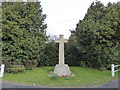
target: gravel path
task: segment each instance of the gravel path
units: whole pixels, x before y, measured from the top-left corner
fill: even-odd
[[[29,85],[20,84],[12,83],[4,81],[2,81],[1,83],[0,81],[0,90],[1,90],[1,88],[50,88],[48,87],[43,87],[39,86]],[[96,88],[118,88],[119,87],[120,89],[120,86],[118,84],[118,79],[116,79],[106,84],[95,87]]]

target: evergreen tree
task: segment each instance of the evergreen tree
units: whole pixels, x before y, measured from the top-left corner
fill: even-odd
[[[45,47],[45,43],[47,38],[45,28],[46,30],[47,26],[44,22],[46,15],[44,14],[42,14],[42,8],[39,2],[3,2],[2,5],[2,34],[3,50],[2,54],[4,63],[9,61],[10,62],[15,62],[18,64],[22,64],[27,62],[25,61],[33,60],[40,61],[41,57],[41,55],[45,52],[43,52]]]
[[[118,59],[118,44],[117,46],[119,39],[120,41],[119,35],[117,35],[117,34],[120,29],[118,23],[119,23],[119,19],[118,14],[119,8],[118,4],[113,4],[109,3],[106,7],[100,2],[98,1],[96,2],[91,4],[91,5],[88,10],[88,11],[83,20],[80,20],[76,27],[75,32],[75,33],[77,40],[77,47],[80,53],[81,51],[82,55],[82,59],[81,62],[85,62],[84,63],[87,67],[98,68],[96,69],[110,68],[110,66],[112,63],[116,64],[120,63]]]
[[[46,43],[45,51],[41,62],[41,65],[46,66],[56,66],[54,65],[58,64],[58,56],[59,58],[58,54],[59,56],[59,51],[57,50],[59,50],[58,46],[59,48],[58,43],[57,45],[54,41],[50,41],[52,42]]]
[[[68,43],[65,44],[65,63],[69,65],[70,66],[79,66],[80,65],[79,61],[80,63],[81,57],[81,56],[77,48],[76,47],[76,35],[75,37],[74,33],[70,32],[72,33],[70,37],[69,38]]]

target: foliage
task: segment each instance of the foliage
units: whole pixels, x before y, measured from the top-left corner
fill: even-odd
[[[81,54],[82,56],[82,60],[81,58],[80,65],[81,63],[85,64],[83,66],[95,68],[97,69],[110,68],[110,66],[112,63],[117,64],[119,64],[120,62],[118,59],[118,43],[120,40],[120,35],[118,35],[120,28],[118,24],[119,23],[120,23],[118,15],[119,8],[118,4],[114,3],[114,4],[109,3],[107,6],[104,6],[101,2],[97,1],[97,2],[91,4],[91,5],[88,10],[86,15],[85,15],[84,19],[79,21],[74,32],[77,39],[77,48]]]
[[[53,73],[51,76],[52,81],[53,80],[57,79],[58,75],[59,74]]]
[[[69,42],[65,44],[65,63],[66,63],[70,66],[79,66],[80,64],[81,63],[77,63],[80,62],[81,58],[81,56],[77,48],[76,47],[76,35],[75,37],[74,33],[72,33],[68,41]]]
[[[42,59],[40,63],[42,64],[40,65],[47,66],[55,66],[58,62],[58,57],[59,51],[58,53],[59,47],[58,49],[58,44],[56,44],[53,40],[52,42],[46,43],[45,51],[44,52],[44,56],[43,54]]]
[[[24,61],[23,64],[26,68],[26,70],[32,70],[32,68],[34,68],[38,66],[38,60],[26,60],[28,61]]]
[[[23,72],[25,71],[25,69],[24,65],[13,65],[9,68],[6,68],[6,72],[10,73],[14,73]]]
[[[41,59],[41,55],[42,56],[44,52],[43,52],[45,47],[45,43],[47,38],[45,28],[46,30],[47,26],[44,22],[46,15],[44,14],[42,14],[42,8],[39,2],[14,2],[16,3],[10,2],[3,2],[2,5],[2,34],[3,32],[2,38],[3,46],[2,50],[3,62],[4,63],[8,61],[11,62],[15,62],[18,64],[25,64],[30,61],[31,62],[34,60],[37,60],[38,63]],[[29,60],[33,60],[31,61]]]
[[[70,78],[69,77],[65,77],[66,80],[70,80]]]
[[[6,64],[5,67],[5,72],[10,72],[10,68],[14,65],[17,65],[17,62],[5,61],[3,62]]]

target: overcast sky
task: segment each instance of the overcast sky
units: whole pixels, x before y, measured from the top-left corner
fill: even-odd
[[[63,34],[66,39],[68,39],[70,35],[70,31],[68,30],[72,30],[75,29],[76,25],[78,22],[78,21],[83,19],[85,14],[87,11],[87,10],[93,1],[96,1],[94,0],[41,0],[41,4],[43,8],[43,13],[47,15],[47,17],[45,21],[46,22],[48,26],[47,30],[47,34],[56,35],[58,36],[59,34]],[[108,2],[117,2],[120,0],[98,0],[100,1],[105,5],[107,5]]]

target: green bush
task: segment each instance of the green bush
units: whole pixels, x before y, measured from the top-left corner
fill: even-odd
[[[23,65],[24,65],[26,70],[33,70],[31,69],[37,67],[38,63],[38,60],[28,60],[24,62],[23,61]]]
[[[70,78],[69,77],[65,77],[66,80],[70,80]]]
[[[5,72],[12,73],[17,73],[25,71],[25,66],[23,65],[14,65],[9,68],[4,69],[7,71]]]
[[[11,72],[10,68],[5,68],[5,72],[10,73]]]
[[[59,74],[53,73],[51,77],[52,80],[57,79],[58,75]]]
[[[2,57],[3,62],[2,60],[2,63],[5,64],[5,68],[10,68],[14,65],[18,65],[18,63],[14,61],[8,60],[5,61],[5,59],[4,61]]]
[[[10,73],[11,73],[11,69],[14,65],[18,65],[17,62],[8,60],[9,61],[5,60],[7,61],[3,60],[3,64],[5,64],[5,72]],[[3,57],[3,59],[4,59],[4,58]]]

